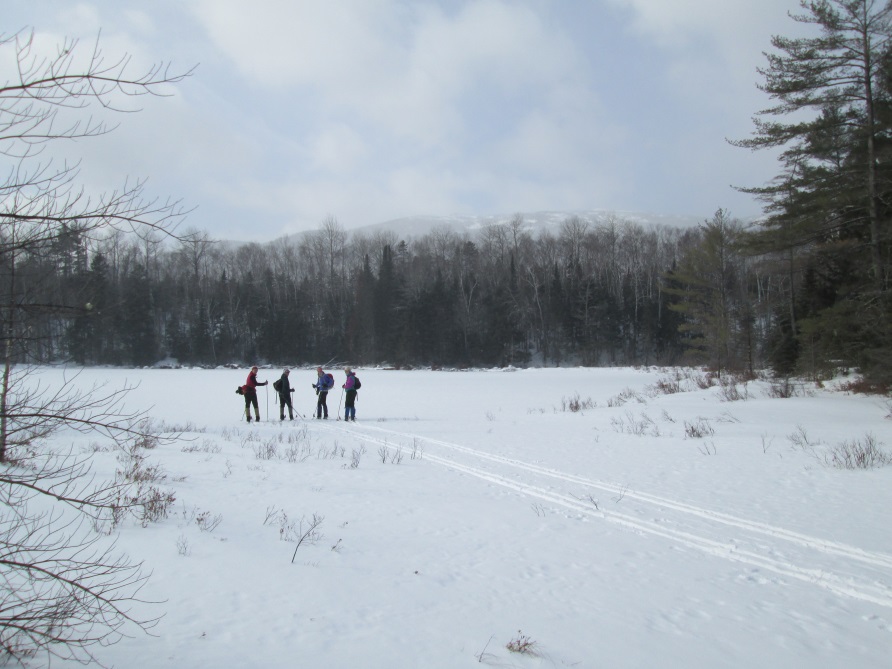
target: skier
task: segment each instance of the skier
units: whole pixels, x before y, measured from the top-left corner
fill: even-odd
[[[342,387],[346,391],[345,408],[345,421],[351,420],[355,422],[356,411],[355,410],[355,402],[357,395],[356,382],[356,378],[354,373],[350,367],[345,367],[344,371],[346,375],[346,380]]]
[[[251,422],[251,406],[253,405],[256,422],[260,422],[260,418],[256,388],[259,386],[265,386],[269,382],[258,382],[256,377],[258,372],[258,366],[253,366],[247,378],[246,384],[243,387],[243,393],[245,400],[245,411],[247,422]]]
[[[280,421],[283,421],[285,416],[285,407],[287,406],[290,420],[294,420],[291,393],[295,392],[290,386],[289,378],[290,370],[285,368],[280,378],[274,385],[274,389],[278,392],[280,408]]]
[[[317,368],[317,382],[311,386],[316,389],[317,395],[316,418],[328,419],[327,395],[329,391],[334,384],[333,378],[330,374],[326,374],[321,366]]]

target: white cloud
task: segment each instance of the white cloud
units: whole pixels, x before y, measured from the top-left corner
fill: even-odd
[[[170,58],[183,67],[202,62],[195,77],[176,87],[176,98],[152,102],[139,117],[126,117],[110,143],[72,147],[99,161],[98,177],[125,173],[146,177],[200,207],[194,224],[244,230],[245,220],[255,220],[251,229],[313,226],[332,214],[348,227],[413,214],[513,212],[521,209],[600,208],[629,209],[654,208],[665,213],[710,213],[731,194],[728,183],[758,184],[771,178],[763,163],[743,151],[727,152],[724,138],[748,134],[751,115],[766,103],[754,84],[771,34],[796,26],[785,16],[798,0],[753,0],[745,4],[716,0],[594,0],[582,4],[533,0],[343,0],[325,3],[308,0],[194,0],[189,3],[161,0],[122,11],[117,2],[44,0],[40,12],[23,3],[16,12],[40,18],[42,44],[56,44],[63,33],[93,39],[101,26],[103,49],[110,57],[128,51],[142,64]]]

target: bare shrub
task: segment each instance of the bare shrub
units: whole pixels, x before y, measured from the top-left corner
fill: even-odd
[[[791,443],[795,447],[808,452],[814,455],[815,447],[821,444],[820,440],[813,442],[810,440],[804,427],[798,424],[796,431],[788,436],[788,439]]]
[[[577,391],[571,398],[563,397],[561,403],[563,413],[564,412],[579,412],[585,410],[591,409],[596,407],[596,402],[589,398],[582,399]]]
[[[618,394],[607,401],[608,407],[618,407],[622,406],[629,401],[633,399],[642,404],[646,402],[640,395],[630,388],[626,388]]]
[[[314,513],[310,519],[302,517],[299,523],[297,544],[291,562],[293,563],[299,549],[304,543],[311,545],[318,543],[325,536],[318,530],[325,518]]]
[[[689,370],[688,375],[688,379],[698,388],[702,390],[708,389],[716,385],[718,376],[715,372],[707,372],[705,373]]]
[[[715,455],[717,452],[714,442],[704,442],[702,445],[698,446],[698,450],[705,455]]]
[[[869,381],[863,378],[858,378],[853,380],[840,383],[839,387],[841,391],[856,393],[879,395],[887,395],[890,391],[890,387],[887,383],[881,382]]]
[[[365,447],[361,445],[358,449],[352,449],[351,459],[349,463],[344,465],[344,468],[352,469],[356,469],[359,467],[362,455],[366,452]]]
[[[137,519],[143,527],[167,518],[171,507],[176,499],[174,492],[164,490],[156,484],[166,481],[167,475],[160,465],[147,465],[145,455],[141,453],[145,443],[155,442],[144,438],[137,438],[124,445],[123,451],[117,458],[122,467],[116,470],[116,481],[120,487],[118,492],[112,516],[115,526],[123,520],[123,510],[129,510]]]
[[[506,645],[507,650],[511,652],[534,657],[538,657],[539,653],[536,641],[532,640],[529,636],[525,635],[519,630],[516,637],[510,640]]]
[[[288,431],[286,441],[290,444],[299,444],[297,445],[309,444],[310,440],[308,427],[307,427],[306,423],[302,423],[297,429]]]
[[[191,548],[188,541],[187,537],[184,535],[180,535],[176,541],[176,545],[178,554],[185,557],[191,555]]]
[[[626,411],[624,419],[615,417],[611,419],[611,424],[615,431],[622,433],[626,433],[638,436],[659,436],[659,429],[656,424],[647,414],[643,413],[637,419],[630,411]]]
[[[313,454],[311,442],[308,430],[305,423],[295,430],[289,430],[283,440],[288,444],[280,456],[290,463],[304,462]],[[280,434],[280,442],[282,438]]]
[[[869,469],[881,467],[892,464],[892,455],[881,449],[876,437],[869,433],[861,440],[845,441],[832,447],[824,457],[826,465],[842,469]]]
[[[684,392],[682,387],[680,378],[676,376],[674,377],[664,377],[657,380],[654,385],[647,387],[652,396],[674,394]]]
[[[693,422],[684,421],[685,429],[685,433],[688,438],[702,438],[714,435],[715,431],[708,420],[701,417],[699,417]]]
[[[146,457],[135,451],[132,451],[127,453],[119,454],[118,458],[121,468],[116,470],[116,477],[120,480],[138,484],[147,483],[162,482],[166,480],[167,475],[161,465],[146,465]]]
[[[719,399],[726,402],[748,400],[750,397],[748,389],[748,384],[733,377],[723,377],[720,381],[718,393]]]
[[[139,433],[133,436],[131,449],[144,449],[149,450],[157,447],[160,440],[160,435],[155,423],[151,419],[145,418],[137,426]]]
[[[340,446],[336,441],[331,447],[320,446],[316,453],[316,457],[321,460],[328,459],[335,459],[340,456],[343,457],[345,453],[345,448]]]
[[[266,511],[266,516],[262,525],[274,525],[278,527],[280,541],[290,541],[294,539],[296,535],[296,522],[290,519],[284,510],[279,510],[274,507],[268,507]]]
[[[265,441],[253,444],[251,445],[256,459],[265,461],[276,459],[279,454],[277,441],[274,436]]]
[[[222,514],[213,515],[208,511],[204,511],[196,515],[195,522],[201,531],[206,532],[211,532],[215,530],[222,521]]]
[[[137,509],[137,519],[144,528],[151,523],[158,522],[167,518],[170,510],[176,500],[174,493],[152,486],[142,486],[137,489],[137,494],[127,501]]]
[[[413,438],[411,457],[412,460],[418,459],[422,459],[424,450],[423,444],[420,444],[418,438]]]
[[[786,378],[784,379],[775,379],[769,386],[765,393],[768,397],[778,399],[783,399],[802,396],[810,396],[814,395],[814,391],[806,389],[803,383]]]

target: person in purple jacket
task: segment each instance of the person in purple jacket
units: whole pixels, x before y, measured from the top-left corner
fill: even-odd
[[[345,366],[344,371],[347,377],[345,382],[342,387],[346,391],[345,406],[345,421],[351,420],[355,422],[356,411],[355,410],[355,400],[357,395],[356,378],[351,368]]]

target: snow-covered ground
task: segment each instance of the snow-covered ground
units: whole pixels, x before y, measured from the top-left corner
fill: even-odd
[[[248,370],[85,370],[76,383],[139,384],[126,401],[173,429],[188,427],[187,440],[148,451],[148,463],[162,467],[176,500],[169,519],[143,528],[128,522],[116,538],[119,549],[154,573],[142,595],[164,602],[135,612],[164,616],[150,637],[141,633],[95,653],[102,662],[122,668],[277,668],[638,667],[878,668],[892,665],[892,466],[852,471],[827,465],[834,451],[872,438],[892,454],[892,405],[885,399],[805,386],[795,398],[771,399],[766,381],[736,388],[748,398],[730,402],[718,386],[701,390],[682,369],[681,392],[662,395],[655,388],[675,380],[675,370],[579,369],[454,372],[357,369],[362,382],[355,424],[336,420],[340,389],[330,395],[331,419],[279,421],[272,389],[260,388],[261,424],[244,422],[242,398],[234,393]],[[296,409],[308,419],[315,400],[312,370],[292,370]],[[96,473],[111,478],[117,465],[115,453],[98,451]],[[322,523],[298,548],[295,538],[315,515]],[[62,376],[56,368],[36,373],[50,385]],[[80,436],[65,434],[58,441],[86,448]],[[273,382],[281,370],[260,370],[259,379]],[[530,653],[512,652],[507,646],[528,642]],[[344,373],[334,369],[338,390]]]

